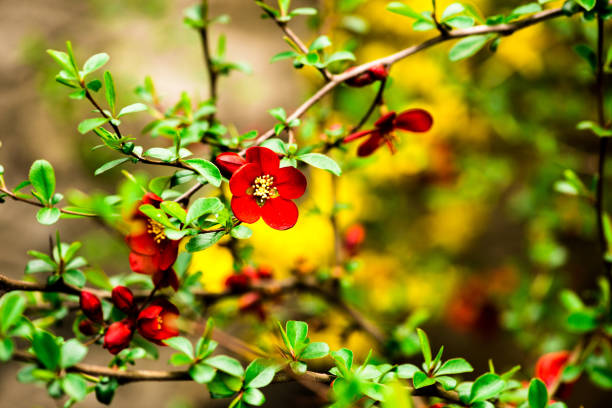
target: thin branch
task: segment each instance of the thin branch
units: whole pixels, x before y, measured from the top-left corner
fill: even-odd
[[[193,186],[184,193],[175,199],[173,200],[176,202],[181,203],[185,202],[185,205],[189,200],[193,194],[194,194],[201,189],[204,185],[204,184],[199,182]]]
[[[202,0],[201,7],[202,15],[202,19],[204,23],[203,27],[199,29],[205,64],[208,72],[209,92],[211,101],[216,104],[217,96],[217,87],[218,73],[212,60],[209,41],[208,24],[208,0]],[[208,116],[208,120],[212,122],[216,116],[214,112]]]
[[[43,208],[47,206],[37,201],[26,199],[28,198],[21,197],[6,188],[0,187],[0,192],[7,194],[11,199],[25,203],[30,205],[39,207]],[[70,215],[86,217],[97,217],[97,214],[85,213],[59,208],[60,212]]]
[[[377,93],[371,104],[366,112],[362,118],[357,125],[352,128],[349,133],[351,134],[356,132],[362,128],[368,120],[374,111],[376,107],[383,104],[383,98],[384,92],[386,85],[387,78],[385,78],[380,81],[380,85]]]
[[[357,66],[350,70],[334,76],[331,80],[327,83],[301,105],[287,118],[287,122],[300,117],[321,99],[336,87],[347,80],[357,76],[380,64],[389,66],[412,55],[441,43],[452,40],[477,35],[493,34],[510,35],[517,31],[544,21],[567,15],[565,11],[560,8],[555,8],[536,13],[523,19],[510,23],[490,26],[486,25],[479,25],[474,27],[449,31],[446,35],[439,35],[429,39],[421,43],[404,49],[388,56]],[[270,129],[254,140],[253,145],[258,145],[275,134],[274,129]],[[244,154],[246,149],[239,153]]]

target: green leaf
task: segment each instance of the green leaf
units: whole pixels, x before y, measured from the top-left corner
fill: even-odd
[[[76,339],[70,339],[61,346],[60,353],[60,368],[67,368],[72,366],[80,362],[86,355],[88,351],[87,347],[82,344]]]
[[[608,390],[612,389],[612,371],[609,367],[594,366],[587,369],[587,371],[592,382],[593,382],[600,387]]]
[[[67,395],[73,398],[78,401],[84,399],[87,394],[87,382],[81,375],[73,373],[68,373],[62,380],[62,388]]]
[[[176,155],[174,150],[163,148],[154,147],[147,150],[144,154],[144,156],[155,158],[160,160],[164,162],[170,162],[176,159]]]
[[[169,360],[169,363],[174,366],[189,365],[193,363],[193,359],[189,356],[185,354],[181,353],[173,353]]]
[[[595,6],[596,2],[596,0],[576,0],[577,3],[586,10],[588,11],[592,10]]]
[[[516,17],[528,14],[536,13],[537,12],[542,11],[542,7],[539,3],[535,2],[533,2],[518,7],[513,10],[510,14],[512,17],[516,16]]]
[[[413,378],[413,382],[415,390],[416,389],[422,388],[433,384],[436,382],[433,378],[429,378],[425,373],[419,370],[419,371],[415,372]]]
[[[269,362],[264,359],[259,358],[251,362],[245,371],[244,386],[251,388],[259,388],[267,386],[273,380],[276,370],[274,366]]]
[[[353,53],[349,51],[339,51],[334,53],[327,58],[325,60],[325,65],[328,65],[334,62],[340,61],[344,61],[349,60],[353,61],[356,59]]]
[[[251,237],[253,233],[253,232],[250,228],[245,225],[242,225],[242,224],[235,227],[231,230],[230,234],[233,238],[240,239],[247,239]]]
[[[194,358],[194,354],[193,347],[191,343],[187,338],[179,336],[174,337],[162,341],[167,345],[174,349],[179,351],[193,358]]]
[[[68,284],[81,288],[84,286],[87,280],[85,274],[81,271],[77,269],[69,269],[64,272],[62,276],[65,282]]]
[[[482,401],[495,397],[498,394],[505,388],[505,382],[498,375],[491,373],[486,373],[476,379],[472,386],[469,401],[471,403]]]
[[[221,174],[218,168],[214,164],[209,161],[198,158],[193,159],[188,159],[183,161],[190,166],[205,179],[211,184],[216,187],[220,186],[222,181]]]
[[[105,71],[104,73],[105,93],[106,99],[113,115],[114,115],[115,111],[116,102],[116,98],[114,82],[111,74],[109,71]]]
[[[330,350],[328,344],[321,342],[313,342],[307,344],[303,351],[301,352],[299,357],[302,359],[314,359],[321,358],[327,356]]]
[[[290,343],[294,350],[300,345],[303,344],[307,337],[308,327],[307,323],[300,321],[292,321],[294,320],[286,322],[286,332]]]
[[[148,110],[148,106],[142,103],[135,103],[122,108],[117,116],[118,118],[123,116],[124,115],[132,113],[140,112]]]
[[[186,220],[187,213],[181,206],[179,203],[172,201],[165,201],[161,203],[160,208],[164,211],[169,215],[178,219],[181,223],[185,224]]]
[[[46,207],[39,210],[36,215],[37,220],[40,224],[47,225],[51,225],[58,221],[60,217],[61,213],[60,209],[56,208],[50,208]]]
[[[449,57],[451,61],[456,61],[470,57],[475,54],[489,41],[490,37],[489,35],[477,35],[473,36],[467,37],[457,42],[451,49],[449,53]]]
[[[41,361],[46,368],[54,372],[58,367],[60,360],[60,348],[57,343],[55,337],[45,331],[39,330],[34,333],[32,339],[32,346],[37,359]]]
[[[204,360],[205,363],[219,370],[236,377],[242,377],[244,374],[244,370],[242,366],[239,361],[231,357],[224,355],[217,355]]]
[[[585,333],[591,331],[595,329],[599,326],[598,318],[598,314],[594,310],[590,309],[586,309],[573,312],[568,316],[567,321],[567,325],[569,330],[576,333]]]
[[[156,208],[150,204],[144,204],[139,207],[140,211],[152,219],[152,220],[157,222],[168,228],[175,229],[174,225],[170,222],[165,213],[161,210]]]
[[[397,374],[399,378],[406,379],[411,379],[413,378],[415,373],[419,371],[420,371],[418,367],[412,364],[402,364],[397,367]]]
[[[430,343],[428,338],[425,332],[421,329],[417,327],[417,333],[419,338],[421,349],[424,359],[425,365],[429,368],[431,367],[432,357]]]
[[[224,205],[218,198],[214,197],[209,197],[205,198],[199,198],[195,200],[188,210],[185,222],[186,225],[190,225],[194,221],[206,214],[216,214],[224,209]]]
[[[315,39],[311,44],[309,48],[309,51],[315,51],[320,50],[332,45],[332,44],[328,37],[324,35],[322,35]]]
[[[10,360],[12,356],[14,349],[14,345],[13,341],[9,338],[0,338],[0,362],[5,362]]]
[[[590,46],[584,44],[580,44],[574,47],[574,51],[588,63],[593,71],[597,70],[596,69],[597,63],[597,57],[595,53]]]
[[[299,7],[301,8],[296,8],[292,10],[289,14],[292,16],[299,15],[316,15],[318,11],[314,8],[308,7]]]
[[[406,4],[399,2],[391,2],[385,7],[388,11],[408,17],[410,17],[419,20],[424,17]]]
[[[443,386],[445,390],[451,390],[455,388],[456,388],[458,382],[455,378],[448,376],[436,376],[434,379]]]
[[[530,385],[528,391],[528,399],[530,408],[546,408],[548,401],[548,395],[546,385],[540,380],[535,378],[531,380]]]
[[[87,83],[87,88],[97,93],[102,86],[102,82],[97,79],[96,79]]]
[[[215,377],[216,371],[214,368],[206,364],[201,363],[194,365],[189,369],[189,373],[194,381],[200,384],[208,383]]]
[[[260,146],[265,147],[273,151],[278,154],[283,155],[287,155],[288,153],[287,147],[284,141],[278,138],[270,138],[263,142]]]
[[[34,189],[43,200],[46,203],[50,201],[54,194],[56,181],[53,167],[48,161],[40,159],[42,160],[36,160],[32,165],[29,172],[29,179]]]
[[[247,403],[254,406],[262,406],[265,402],[265,396],[261,391],[256,388],[247,388],[243,394],[243,400]]]
[[[444,22],[446,24],[454,28],[462,29],[471,27],[473,26],[475,22],[474,18],[467,16],[456,16],[450,18]]]
[[[281,107],[277,107],[279,108],[274,108],[269,110],[268,113],[280,122],[284,123],[286,120],[286,114],[285,110]]]
[[[77,130],[82,134],[85,134],[90,131],[101,126],[102,125],[108,122],[110,120],[107,118],[89,118],[91,119],[86,119],[79,123]]]
[[[95,71],[100,68],[107,63],[110,58],[108,54],[104,53],[100,53],[94,55],[88,59],[85,63],[83,67],[83,76],[87,75]]]
[[[270,63],[273,63],[282,60],[290,58],[294,58],[300,55],[294,51],[285,51],[279,53],[275,55],[270,59]]]
[[[444,10],[441,17],[441,21],[445,22],[447,19],[458,14],[464,12],[465,8],[462,4],[458,3],[452,3]]]
[[[473,372],[473,368],[464,358],[454,358],[447,361],[436,371],[436,375],[442,375],[457,374],[469,372]]]
[[[73,66],[67,53],[59,51],[48,49],[46,52],[65,70],[76,78],[77,74]]]
[[[19,293],[13,292],[9,292],[0,298],[0,333],[6,334],[13,325],[17,323],[26,307],[26,301]]]
[[[327,156],[319,153],[306,153],[296,157],[297,159],[317,168],[329,171],[331,173],[337,176],[341,175],[341,170],[338,164],[334,160]]]
[[[185,248],[189,252],[196,252],[201,251],[213,245],[217,242],[224,236],[225,232],[221,231],[219,232],[209,233],[205,233],[197,235],[191,238],[187,243]]]
[[[591,121],[582,121],[577,124],[577,129],[582,130],[589,130],[595,134],[600,137],[608,137],[612,136],[612,129],[603,128],[597,124]]]
[[[101,174],[125,162],[129,160],[129,158],[118,158],[120,159],[113,160],[106,163],[99,167],[99,168],[95,170],[94,175],[96,176]]]

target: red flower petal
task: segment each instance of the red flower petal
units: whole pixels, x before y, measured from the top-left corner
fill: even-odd
[[[384,139],[380,133],[374,133],[371,137],[359,146],[357,152],[359,157],[365,157],[370,155],[384,143]]]
[[[398,115],[394,123],[395,127],[403,130],[415,132],[425,132],[429,130],[433,123],[433,119],[430,113],[422,109],[412,109],[403,112]]]
[[[165,270],[171,267],[174,263],[178,255],[178,251],[179,241],[176,241],[167,239],[158,247],[159,253],[157,262],[159,270]]]
[[[163,288],[168,287],[172,287],[177,292],[179,285],[178,277],[174,269],[168,269],[166,270],[161,270],[157,272],[153,275],[153,281],[156,287]]]
[[[306,189],[307,181],[304,175],[300,171],[293,167],[290,166],[281,168],[272,174],[274,178],[274,187],[276,187],[280,196],[289,199],[295,199],[301,197],[304,193]]]
[[[224,175],[229,178],[236,171],[243,165],[246,164],[246,160],[242,157],[236,153],[230,152],[226,152],[218,155],[215,160],[216,163]]]
[[[149,192],[143,196],[141,204],[150,204],[158,208],[161,203],[164,200],[156,194]]]
[[[146,255],[155,255],[158,251],[158,246],[153,237],[153,236],[145,231],[139,234],[135,235],[128,235],[126,238],[127,243],[131,250],[139,254]]]
[[[130,252],[129,259],[130,267],[134,272],[144,274],[151,275],[155,273],[159,269],[154,256],[142,255],[135,252]]]
[[[248,162],[257,164],[261,170],[263,174],[269,174],[273,172],[279,168],[280,162],[278,156],[275,152],[268,148],[258,146],[247,149],[246,154],[246,159]]]
[[[156,319],[159,314],[163,311],[163,307],[160,305],[156,304],[152,304],[143,310],[139,313],[138,319],[139,321],[143,319]]]
[[[535,368],[535,376],[544,382],[548,387],[558,380],[562,373],[563,369],[567,363],[570,357],[570,353],[564,350],[545,354],[538,359]]]
[[[266,224],[272,228],[279,230],[285,230],[291,228],[296,224],[298,217],[298,208],[293,201],[278,197],[280,198],[268,199],[261,209],[262,217]]]
[[[393,125],[393,121],[396,117],[396,112],[392,111],[383,116],[376,121],[374,125],[378,128],[383,128],[392,127]]]
[[[242,196],[246,195],[246,190],[252,186],[255,180],[258,176],[262,175],[262,171],[259,165],[252,163],[247,163],[238,169],[233,175],[230,180],[229,184],[231,192],[235,196]]]
[[[360,138],[373,133],[377,131],[375,130],[366,130],[358,132],[352,134],[345,137],[343,141],[344,143],[348,143],[352,141]]]
[[[260,219],[261,213],[261,209],[255,200],[252,196],[245,196],[239,197],[233,196],[231,202],[231,207],[234,214],[240,221],[247,223],[253,223]]]

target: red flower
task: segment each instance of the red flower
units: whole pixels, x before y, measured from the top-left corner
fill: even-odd
[[[238,293],[247,291],[251,283],[251,277],[244,273],[240,273],[236,274],[231,274],[226,278],[225,283],[226,288],[232,292],[238,292]]]
[[[368,156],[385,143],[386,143],[393,154],[396,149],[393,143],[396,138],[394,131],[398,129],[401,130],[415,132],[425,132],[429,130],[433,123],[433,118],[427,111],[420,109],[411,109],[398,114],[395,112],[391,112],[381,117],[375,124],[375,128],[354,133],[345,138],[343,142],[347,143],[365,136],[370,136],[367,140],[360,145],[358,149],[358,155],[362,157]]]
[[[95,322],[102,322],[103,318],[101,303],[98,297],[92,293],[87,291],[81,291],[80,296],[80,307],[84,314],[90,319]]]
[[[133,310],[134,306],[133,300],[134,298],[132,291],[128,288],[124,286],[118,286],[113,289],[111,295],[113,304],[120,310],[125,313],[129,313]]]
[[[79,322],[78,327],[80,332],[85,335],[88,336],[96,334],[99,330],[99,326],[95,323],[88,319],[84,319]]]
[[[137,321],[138,330],[141,335],[150,341],[159,345],[166,345],[161,341],[176,336],[180,333],[176,326],[176,320],[180,314],[176,306],[165,299],[159,299],[154,301],[139,314]]]
[[[270,266],[264,265],[260,265],[257,269],[257,278],[263,280],[269,280],[273,278],[273,270]]]
[[[141,212],[137,210],[133,217],[134,222],[132,232],[125,238],[131,250],[129,258],[131,268],[134,272],[151,275],[155,278],[159,273],[163,276],[157,276],[157,280],[161,281],[176,260],[178,254],[179,240],[169,240],[164,233],[164,227]],[[143,204],[150,204],[158,208],[163,200],[153,193],[146,193],[143,198],[138,207]]]
[[[346,229],[344,236],[344,240],[343,244],[345,249],[350,256],[355,256],[358,252],[360,247],[365,239],[365,230],[362,225],[356,224]]]
[[[570,352],[565,350],[548,353],[541,356],[536,363],[535,370],[535,377],[543,381],[549,389],[554,383],[559,382],[565,366],[569,363],[570,357]],[[563,383],[559,388],[558,395],[564,398],[568,397],[573,387],[573,382],[571,383]]]
[[[349,79],[345,81],[349,86],[358,87],[362,87],[373,83],[374,82],[384,79],[388,76],[388,72],[386,67],[381,64],[373,67],[363,73]],[[355,69],[357,67],[351,67],[345,72],[349,72]]]
[[[270,149],[263,147],[251,147],[246,152],[246,164],[242,165],[232,176],[229,183],[232,194],[231,207],[236,217],[244,223],[255,223],[261,216],[266,224],[277,230],[285,230],[294,226],[298,217],[298,207],[290,200],[300,198],[305,191],[307,183],[306,179],[302,173],[292,166],[279,168],[280,162],[278,156]]]
[[[103,347],[109,350],[110,354],[116,354],[128,347],[133,335],[133,323],[126,319],[113,323],[109,326],[105,334]]]
[[[230,178],[236,170],[237,170],[243,165],[247,163],[246,159],[236,153],[227,152],[219,154],[215,161],[221,172],[225,177]]]
[[[264,307],[262,301],[260,294],[256,292],[250,292],[241,296],[238,301],[239,311],[247,313],[253,313],[257,315],[262,321],[266,319],[266,312]]]

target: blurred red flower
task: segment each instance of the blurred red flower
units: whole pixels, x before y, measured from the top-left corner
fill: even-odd
[[[360,224],[354,224],[345,231],[344,236],[343,245],[345,249],[349,256],[355,256],[358,252],[362,244],[365,239],[365,231],[364,227]]]
[[[544,382],[547,388],[549,388],[554,384],[561,380],[561,376],[565,367],[569,362],[571,355],[569,351],[563,350],[561,351],[547,353],[541,356],[536,363],[535,368],[535,377],[538,378]],[[561,384],[556,394],[563,398],[567,398],[571,392],[574,382]]]
[[[394,134],[395,130],[401,130],[415,132],[425,132],[429,130],[433,124],[433,118],[428,112],[422,109],[411,109],[398,114],[395,112],[390,112],[382,117],[374,123],[375,129],[360,131],[347,136],[344,140],[344,144],[366,136],[370,136],[367,140],[360,145],[358,149],[358,156],[364,157],[370,155],[386,142],[392,153],[395,153],[396,149],[393,143],[398,137]]]
[[[133,310],[134,306],[134,302],[133,301],[134,297],[132,291],[128,288],[124,286],[118,286],[113,288],[111,295],[112,301],[115,306],[120,310],[125,313],[129,313]]]
[[[155,281],[163,283],[161,287],[168,286],[173,286],[176,291],[178,284],[178,280],[175,273],[171,268],[176,260],[178,254],[179,240],[169,240],[164,233],[164,226],[151,219],[137,209],[132,217],[132,232],[126,237],[126,241],[131,251],[129,257],[130,267],[134,272],[151,275]],[[146,193],[137,208],[144,204],[149,204],[158,208],[163,200],[155,194],[151,193]]]
[[[159,345],[166,345],[161,341],[176,336],[180,333],[176,326],[176,320],[179,316],[179,312],[175,305],[164,299],[156,299],[148,306],[140,312],[137,321],[137,327],[140,334],[148,340]]]
[[[103,347],[107,349],[112,354],[116,354],[128,347],[133,335],[133,323],[127,319],[113,323],[109,326],[105,334]]]
[[[298,218],[298,208],[291,200],[299,198],[304,194],[307,183],[306,179],[300,171],[291,166],[280,168],[280,161],[276,153],[270,149],[263,147],[251,147],[246,152],[246,163],[233,173],[229,183],[232,194],[231,207],[234,214],[240,221],[247,223],[254,223],[261,217],[267,225],[278,230],[285,230],[294,226]]]
[[[248,162],[243,157],[236,153],[230,152],[226,152],[218,155],[215,161],[221,172],[226,178],[231,178],[234,172],[239,169],[243,165]]]

